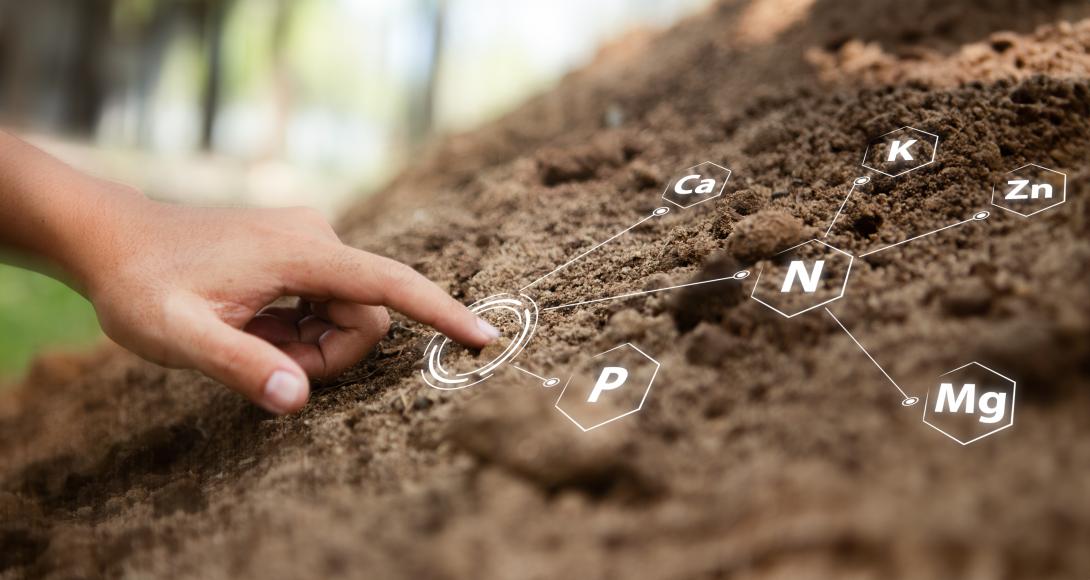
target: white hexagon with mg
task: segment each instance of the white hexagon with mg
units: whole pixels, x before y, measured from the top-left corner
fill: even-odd
[[[555,408],[585,432],[638,412],[646,400],[659,368],[658,362],[631,343],[624,343],[583,361],[576,372],[570,377],[555,404]]]
[[[854,260],[853,256],[820,240],[814,239],[784,250],[762,264],[751,294],[753,299],[785,317],[790,318],[832,302],[843,296]]]
[[[721,196],[725,186],[731,175],[730,169],[708,161],[691,167],[674,177],[669,183],[664,191],[662,198],[668,202],[685,209]]]
[[[996,207],[1023,217],[1028,217],[1059,205],[1066,201],[1066,174],[1046,167],[1031,163],[1013,170],[1002,176],[993,187],[991,202]]]
[[[907,126],[887,133],[873,140],[869,143],[863,159],[862,166],[890,177],[897,177],[930,164],[934,162],[938,147],[939,139],[938,135]]]
[[[934,381],[925,399],[923,422],[962,445],[967,445],[1013,425],[1016,382],[992,369],[974,361],[943,374]]]

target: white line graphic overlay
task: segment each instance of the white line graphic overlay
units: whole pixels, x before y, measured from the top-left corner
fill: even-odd
[[[956,227],[975,221],[982,221],[988,218],[990,214],[988,211],[979,211],[970,218],[966,220],[960,221],[929,232],[912,237],[908,239],[861,254],[860,258],[902,245],[903,244]]]
[[[857,186],[863,185],[869,182],[871,178],[864,176],[855,179],[849,191],[844,198],[823,236],[826,237],[829,235],[837,220],[840,216],[849,199]]]
[[[831,311],[828,307],[823,308],[837,324],[859,348],[864,354],[887,379],[902,396],[902,406],[909,406],[915,405],[919,401],[918,397],[912,397],[906,394],[870,354],[865,348]]]
[[[544,308],[541,310],[546,311],[555,310],[612,300],[622,299],[686,287],[725,281],[732,280],[743,280],[749,276],[749,270],[742,270],[730,276],[701,281],[660,288],[644,291],[633,292],[614,296],[594,299]]]
[[[542,381],[542,386],[547,388],[555,386],[560,383],[560,379],[556,377],[548,378],[542,376],[522,368],[512,363],[512,367],[521,372],[536,378]]]
[[[560,271],[593,252],[599,248],[641,225],[645,222],[655,217],[659,217],[668,213],[670,208],[664,207],[660,207],[627,228],[615,234],[609,238],[597,244],[551,271],[541,276],[532,282],[522,287],[519,292],[525,291],[548,277]]]

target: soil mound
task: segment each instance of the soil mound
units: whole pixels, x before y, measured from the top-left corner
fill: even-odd
[[[657,208],[663,186],[677,169],[710,159],[734,171],[722,198],[647,223],[536,286],[538,304],[561,304],[725,276],[823,231],[837,211],[869,139],[906,124],[941,136],[939,158],[907,179],[874,178],[850,199],[827,240],[854,255],[959,221],[988,206],[993,181],[1010,169],[1031,161],[1068,172],[1067,203],[1027,220],[1005,212],[856,262],[849,292],[833,309],[906,391],[923,394],[934,377],[969,360],[988,361],[1019,380],[1016,426],[964,448],[922,424],[850,339],[822,312],[786,319],[746,297],[749,285],[713,284],[542,313],[537,334],[518,361],[558,376],[585,356],[629,340],[657,356],[662,368],[644,410],[608,427],[583,434],[551,407],[557,393],[510,368],[466,391],[428,389],[415,369],[431,333],[401,319],[373,355],[325,389],[297,416],[274,419],[194,373],[166,371],[111,350],[86,361],[42,365],[0,407],[0,577],[367,578],[1085,578],[1090,576],[1090,312],[1090,204],[1090,8],[1085,1],[947,0],[832,1],[756,0],[722,3],[661,35],[632,35],[551,91],[487,128],[440,142],[377,197],[348,212],[339,228],[346,242],[406,261],[466,301],[516,289]]]

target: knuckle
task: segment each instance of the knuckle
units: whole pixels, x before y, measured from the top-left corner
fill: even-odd
[[[413,295],[413,291],[419,282],[420,276],[413,268],[395,261],[390,260],[384,267],[380,282],[382,286],[381,294],[384,298],[383,303],[390,304],[402,300],[406,297]]]
[[[317,210],[313,208],[305,206],[288,208],[289,216],[295,220],[311,225],[319,225],[324,227],[328,227],[328,223],[323,215]]]
[[[236,343],[232,343],[225,345],[221,345],[217,351],[217,354],[212,357],[212,362],[213,366],[220,376],[229,376],[234,375],[245,359],[245,349]]]
[[[204,325],[194,330],[192,343],[188,357],[193,365],[206,374],[222,382],[226,377],[233,376],[244,356],[244,350],[236,341],[224,341],[218,339],[218,329],[211,325]]]
[[[313,252],[311,259],[324,277],[349,277],[354,280],[361,280],[366,278],[369,272],[359,258],[358,251],[334,241],[324,241],[312,246]]]
[[[403,290],[413,285],[416,281],[419,275],[414,269],[402,263],[392,260],[386,260],[384,267],[384,276],[387,283],[397,290]]]
[[[380,338],[386,336],[389,332],[392,325],[392,321],[390,315],[385,309],[381,309],[376,316],[376,332]]]

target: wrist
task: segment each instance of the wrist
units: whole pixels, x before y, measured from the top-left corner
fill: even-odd
[[[152,209],[154,203],[135,188],[80,175],[84,182],[73,189],[74,200],[56,222],[61,227],[49,238],[54,242],[45,254],[66,273],[72,286],[89,298],[100,280],[107,280],[119,270],[127,253],[138,249],[133,241],[144,226],[140,217]]]
[[[64,280],[86,295],[98,269],[110,266],[111,257],[122,245],[124,238],[133,228],[132,218],[141,206],[151,203],[134,189],[88,176],[29,144],[0,130],[0,215],[5,216],[5,227],[0,230],[0,245],[30,257],[49,271],[59,268]]]

